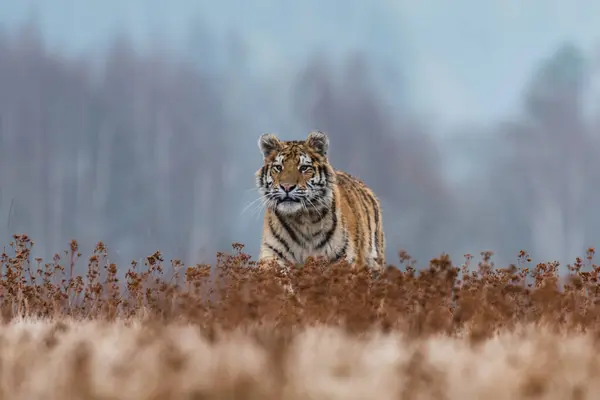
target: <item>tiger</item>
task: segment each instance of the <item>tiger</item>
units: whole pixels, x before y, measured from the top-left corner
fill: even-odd
[[[328,161],[329,138],[325,132],[311,131],[305,140],[282,141],[275,134],[265,133],[259,137],[258,146],[262,154],[264,164],[255,174],[257,188],[265,209],[258,263],[274,260],[279,266],[300,265],[309,257],[324,259],[331,264],[345,259],[349,265],[380,269],[385,266],[385,240],[380,202],[371,189],[360,180],[343,171],[335,170]]]

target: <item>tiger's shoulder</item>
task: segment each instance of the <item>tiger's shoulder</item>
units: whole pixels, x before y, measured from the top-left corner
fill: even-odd
[[[363,192],[363,194],[373,199],[378,207],[380,207],[379,201],[373,190],[361,179],[344,171],[338,170],[334,170],[336,178],[336,184],[342,189],[344,189],[344,192],[351,191],[356,191]]]

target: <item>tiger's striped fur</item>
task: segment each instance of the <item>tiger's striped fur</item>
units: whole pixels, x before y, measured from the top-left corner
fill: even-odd
[[[331,262],[344,259],[352,264],[380,268],[385,266],[385,240],[382,224],[382,214],[379,201],[374,194],[364,183],[344,172],[334,170],[328,161],[327,154],[329,143],[327,135],[321,131],[310,132],[306,140],[281,141],[273,134],[263,134],[258,141],[265,163],[256,173],[256,185],[266,207],[259,260],[275,260],[282,266],[286,261],[293,264],[304,262],[308,256],[322,257]]]

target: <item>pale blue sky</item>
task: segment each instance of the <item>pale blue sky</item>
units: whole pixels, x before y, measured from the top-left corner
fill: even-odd
[[[520,92],[538,62],[550,54],[563,40],[571,40],[592,54],[600,36],[600,2],[589,0],[566,1],[550,0],[508,0],[483,2],[479,0],[408,0],[334,1],[228,0],[224,1],[192,0],[1,0],[0,24],[11,29],[32,15],[33,9],[49,45],[68,51],[95,50],[100,48],[117,32],[128,32],[138,46],[144,46],[159,41],[170,47],[181,49],[185,46],[191,19],[199,18],[208,25],[211,35],[222,36],[235,29],[250,46],[252,56],[248,67],[265,76],[295,72],[318,48],[334,56],[342,56],[352,50],[363,50],[381,66],[403,69],[409,82],[414,106],[444,123],[486,122],[517,109]],[[395,88],[390,86],[388,96],[392,96]]]

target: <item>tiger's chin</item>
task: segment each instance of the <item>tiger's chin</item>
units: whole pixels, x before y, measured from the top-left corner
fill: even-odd
[[[301,202],[295,201],[286,200],[286,201],[279,201],[275,207],[278,212],[284,215],[294,215],[302,212],[304,209]]]

